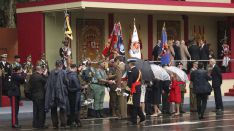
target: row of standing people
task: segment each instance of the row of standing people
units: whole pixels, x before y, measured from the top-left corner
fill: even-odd
[[[178,41],[180,40],[175,41],[173,40],[169,40],[168,44],[169,46],[169,51],[171,56],[171,60],[176,60],[177,62],[181,62],[183,65],[183,69],[187,71],[189,71],[191,68],[191,64],[188,64],[187,60],[208,60],[203,62],[205,67],[205,69],[208,63],[207,61],[212,58],[214,58],[214,54],[213,50],[210,49],[207,43],[206,43],[202,40],[201,39],[197,45],[196,41],[192,41],[188,48],[184,40]],[[155,46],[153,50],[152,55],[154,56],[154,60],[158,60],[160,57],[160,45],[161,41],[159,40],[157,44]],[[174,65],[177,63],[173,63]]]
[[[45,110],[47,111],[51,110],[52,121],[54,129],[59,127],[57,109],[59,106],[60,110],[60,117],[61,121],[60,126],[64,128],[67,124],[67,114],[71,125],[71,123],[75,126],[81,125],[80,118],[80,97],[81,85],[76,73],[76,66],[73,65],[68,73],[62,69],[64,64],[60,61],[56,61],[56,69],[52,70],[46,83],[46,79],[47,75],[45,70],[43,70],[44,66],[36,66],[36,70],[29,81],[31,84],[31,88],[37,90],[31,91],[32,98],[34,105],[34,114],[33,127],[38,128],[44,128],[45,118]],[[145,121],[145,109],[140,108],[146,100],[142,100],[142,89],[141,83],[139,83],[140,72],[135,67],[134,62],[129,61],[130,70],[128,73],[128,81],[124,80],[122,77],[125,71],[125,65],[121,57],[117,57],[112,62],[113,69],[109,68],[106,73],[105,62],[98,62],[99,67],[96,69],[90,67],[90,65],[80,73],[83,81],[88,74],[89,79],[88,82],[93,93],[95,116],[98,117],[103,117],[103,103],[106,86],[110,87],[110,107],[113,115],[118,115],[121,120],[127,118],[127,97],[126,92],[128,92],[126,88],[128,84],[131,89],[130,93],[133,97],[133,103],[131,115],[131,121],[133,124],[137,124],[137,119],[136,115],[140,114],[140,122]],[[176,115],[183,111],[182,97],[185,92],[178,88],[180,84],[183,85],[186,83],[177,82],[175,76],[172,75],[172,83],[169,81],[165,81],[161,83],[158,81],[153,82],[153,91],[151,104],[154,104],[154,112],[153,116],[158,116],[161,112],[159,106],[161,97],[160,92],[162,93],[162,113],[169,113],[169,102],[176,102]],[[21,68],[15,68],[15,74],[12,79],[14,81],[18,81],[17,87],[18,85],[24,82],[19,76],[25,77],[22,72]],[[223,107],[220,101],[220,97],[217,85],[213,85],[215,92],[215,100],[217,100],[216,109],[219,110],[223,110]],[[18,107],[12,118],[16,118],[13,122],[12,127],[18,127],[18,119],[17,121]],[[93,73],[84,72],[89,68]],[[19,102],[19,98],[17,102],[11,98],[17,106]],[[164,85],[162,90],[160,90],[159,85]],[[74,88],[69,84],[74,83]],[[135,85],[134,90],[132,85]],[[73,78],[73,82],[70,80]],[[173,82],[174,77],[175,81]]]

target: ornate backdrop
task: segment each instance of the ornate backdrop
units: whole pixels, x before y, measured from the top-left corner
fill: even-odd
[[[104,20],[102,19],[77,19],[77,27],[76,25],[77,31],[77,55],[78,61],[79,61],[85,58],[89,58],[92,60],[97,60],[100,58],[101,52],[104,46]]]
[[[161,40],[162,28],[165,21],[165,23],[167,34],[168,40],[172,39],[176,40],[180,40],[181,38],[181,26],[180,21],[172,21],[162,20],[158,20],[157,23],[157,39]]]

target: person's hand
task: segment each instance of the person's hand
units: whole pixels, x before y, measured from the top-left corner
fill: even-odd
[[[110,81],[109,79],[108,84],[113,85],[111,84],[115,84],[115,81],[111,80]]]
[[[43,75],[45,75],[46,77],[48,70],[46,68],[43,73]]]

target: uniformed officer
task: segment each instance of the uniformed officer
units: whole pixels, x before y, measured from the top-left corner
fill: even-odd
[[[18,55],[16,55],[14,56],[15,60],[12,65],[12,68],[14,72],[14,68],[19,67],[23,68],[22,67],[22,65],[20,63],[21,58],[20,60],[21,57]]]
[[[133,103],[131,119],[132,124],[137,124],[137,114],[140,118],[140,123],[144,121],[145,121],[145,115],[144,115],[140,106],[141,87],[141,83],[140,81],[141,77],[141,73],[135,66],[136,59],[128,59],[128,63],[130,68],[130,71],[128,73],[128,87],[132,88],[131,89],[131,92]]]
[[[69,67],[71,56],[71,52],[72,54],[71,48],[69,46],[69,41],[68,40],[65,40],[61,42],[65,45],[64,46],[60,48],[59,53],[64,65],[63,69],[64,68],[65,68]]]
[[[7,62],[7,54],[3,54],[1,55],[0,68],[2,72],[2,95],[7,95],[8,88],[9,82],[10,76],[11,78],[12,69],[11,64]]]
[[[34,67],[32,63],[32,56],[30,55],[28,56],[27,57],[27,61],[23,64],[23,68],[25,73],[30,76],[31,74],[32,76],[33,71],[33,67]]]
[[[92,79],[92,84],[90,85],[92,90],[94,94],[94,105],[95,115],[97,118],[102,117],[103,117],[103,104],[104,100],[105,92],[106,85],[104,84],[113,84],[113,81],[109,80],[107,80],[107,75],[105,71],[105,62],[99,62],[98,65],[99,66],[95,72],[94,77],[93,81]]]
[[[20,88],[20,84],[23,84],[25,82],[25,78],[26,74],[24,74],[21,67],[20,66],[16,66],[13,70],[14,73],[12,74],[9,88],[8,93],[9,98],[10,96],[11,105],[12,121],[12,128],[19,128],[21,127],[18,122],[18,118],[19,106],[21,94]]]
[[[40,65],[42,68],[44,72],[46,70],[49,71],[49,67],[48,62],[46,59],[46,56],[44,52],[41,56],[41,58],[38,62],[37,60],[37,65]],[[48,71],[48,73],[49,73],[49,72]]]

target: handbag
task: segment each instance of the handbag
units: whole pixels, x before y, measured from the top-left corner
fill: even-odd
[[[127,103],[129,105],[133,105],[133,97],[134,96],[130,95],[128,100]]]

